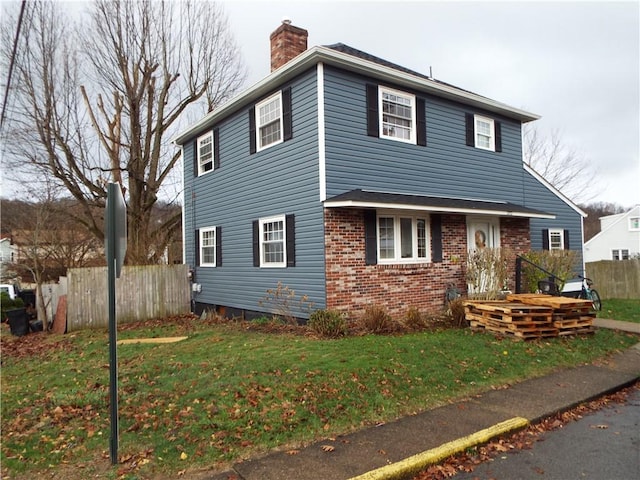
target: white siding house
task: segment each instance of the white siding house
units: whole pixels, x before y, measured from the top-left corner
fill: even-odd
[[[623,260],[640,257],[640,205],[637,205],[630,210],[624,213],[602,217],[600,218],[601,226],[601,231],[596,235],[584,244],[584,256],[585,262],[592,262],[602,260]]]

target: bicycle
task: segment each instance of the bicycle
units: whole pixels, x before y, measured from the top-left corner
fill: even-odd
[[[592,280],[586,277],[578,276],[582,281],[582,288],[580,293],[579,298],[588,300],[592,301],[593,309],[597,311],[601,311],[602,307],[601,299],[599,294],[596,289],[591,288],[593,284]]]
[[[596,290],[592,288],[593,282],[591,279],[579,275],[576,277],[580,282],[580,290],[568,291],[560,291],[555,281],[556,277],[551,278],[548,280],[543,280],[538,282],[538,291],[541,293],[554,296],[565,296],[587,300],[591,301],[593,310],[598,311],[602,310],[602,304],[600,296]],[[572,281],[568,281],[562,283],[566,284],[570,283],[577,283]]]

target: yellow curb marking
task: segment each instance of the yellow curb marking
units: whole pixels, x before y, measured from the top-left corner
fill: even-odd
[[[427,466],[438,462],[478,444],[486,443],[493,438],[508,432],[526,427],[529,423],[527,419],[520,417],[515,417],[472,434],[444,444],[440,446],[412,456],[400,461],[371,471],[350,479],[351,480],[392,480],[405,478],[410,475],[415,475]]]
[[[118,340],[117,345],[130,344],[134,344],[141,343],[150,344],[159,343],[157,344],[173,343],[181,341],[187,339],[188,337],[185,336],[181,337],[170,337],[152,338],[132,339]]]

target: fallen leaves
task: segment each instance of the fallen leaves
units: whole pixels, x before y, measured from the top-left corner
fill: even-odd
[[[331,445],[322,445],[321,448],[324,452],[331,452],[335,451],[335,447]]]

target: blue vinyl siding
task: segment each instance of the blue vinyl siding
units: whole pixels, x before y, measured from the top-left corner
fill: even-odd
[[[258,304],[268,289],[276,287],[279,280],[300,295],[308,295],[318,309],[324,307],[324,234],[322,205],[319,201],[316,84],[316,73],[314,69],[292,83],[293,139],[250,155],[248,142],[249,134],[248,107],[241,110],[220,124],[220,168],[200,177],[193,178],[193,142],[186,143],[184,150],[186,263],[194,265],[195,229],[214,225],[222,227],[222,266],[214,268],[200,267],[196,269],[196,282],[202,284],[202,292],[194,295],[197,302],[249,310],[265,310]],[[287,268],[259,268],[253,266],[252,220],[282,214],[295,214],[296,266]]]
[[[521,132],[519,122],[488,115],[501,122],[503,152],[496,153],[465,146],[465,113],[485,113],[428,95],[418,95],[426,99],[427,147],[413,145],[392,140],[367,136],[365,84],[375,82],[334,69],[325,68],[325,85],[327,193],[329,197],[357,188],[368,190],[425,195],[463,197],[490,200],[506,200],[522,204]]]
[[[572,208],[529,173],[524,170],[524,192],[527,206],[556,214],[556,219],[531,219],[530,224],[531,245],[533,250],[539,250],[543,249],[542,240],[542,229],[561,229],[569,231],[569,248],[577,252],[578,256],[577,263],[581,270],[583,260],[582,253],[582,217]],[[584,273],[580,271],[576,273]]]

